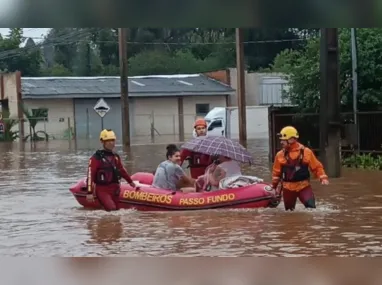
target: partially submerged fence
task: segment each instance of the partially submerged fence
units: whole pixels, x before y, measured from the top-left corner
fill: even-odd
[[[382,111],[362,111],[356,113],[356,118],[357,124],[354,124],[354,113],[350,112],[341,113],[341,121],[342,125],[341,134],[341,149],[343,153],[378,153],[382,154]],[[270,129],[271,159],[281,148],[277,138],[277,133],[285,126],[292,125],[298,129],[300,137],[300,141],[307,146],[311,148],[317,153],[319,153],[320,143],[319,113],[306,113],[302,114],[292,113],[287,113],[283,112],[278,109],[272,109],[270,117]]]

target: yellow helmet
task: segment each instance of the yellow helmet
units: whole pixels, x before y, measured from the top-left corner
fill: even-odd
[[[283,128],[278,135],[279,135],[280,140],[288,140],[292,138],[299,138],[299,136],[298,132],[295,127],[289,126],[287,126]]]
[[[100,139],[101,141],[116,140],[116,136],[114,132],[110,129],[105,129],[101,131],[100,135]]]

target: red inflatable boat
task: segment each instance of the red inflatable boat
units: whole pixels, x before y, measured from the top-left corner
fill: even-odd
[[[231,209],[236,208],[258,208],[277,207],[280,202],[280,198],[276,196],[275,192],[268,184],[260,183],[243,187],[221,190],[210,192],[191,193],[173,192],[166,190],[158,189],[151,186],[153,179],[153,174],[147,173],[137,173],[132,175],[132,179],[139,185],[139,190],[135,190],[128,184],[121,184],[120,201],[120,208],[130,209],[134,209],[142,211],[170,211],[199,210],[223,208]],[[86,183],[86,179],[82,179],[70,188],[70,190],[79,203],[86,208],[100,209],[101,207],[97,200],[89,203],[86,199],[87,192]]]

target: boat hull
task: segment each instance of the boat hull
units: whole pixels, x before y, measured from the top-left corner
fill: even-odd
[[[227,189],[210,192],[191,193],[173,192],[156,188],[150,186],[154,175],[147,173],[136,173],[131,178],[140,186],[140,190],[135,190],[129,184],[122,183],[121,186],[119,207],[126,209],[135,209],[139,211],[186,211],[193,210],[224,209],[244,209],[259,208],[276,207],[280,203],[280,199],[270,185],[265,183],[260,183],[238,188]],[[86,208],[97,209],[102,208],[97,199],[93,202],[86,201],[86,179],[82,179],[69,189],[79,204]]]

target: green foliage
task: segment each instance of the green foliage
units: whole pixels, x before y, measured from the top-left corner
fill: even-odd
[[[205,72],[221,68],[217,59],[213,57],[204,58],[204,60],[195,58],[190,50],[180,50],[172,54],[165,50],[148,50],[140,53],[129,59],[129,70],[132,75],[145,75],[166,74],[189,73]]]
[[[23,42],[25,40],[21,28],[12,28],[7,38],[0,35],[0,71],[7,72],[21,71],[24,76],[39,76],[41,73],[41,64],[43,60],[42,58],[41,51],[37,48],[33,46],[26,46],[20,49],[20,46]]]
[[[320,37],[311,37],[304,49],[298,50],[285,50],[278,54],[272,67],[273,71],[286,73],[290,81],[290,88],[288,96],[294,104],[298,105],[302,111],[316,111],[319,109],[320,87]],[[382,84],[382,29],[377,29],[361,28],[357,30],[358,61],[359,107],[366,106],[370,108],[382,103],[382,92],[380,88]],[[350,29],[342,28],[339,32],[340,64],[340,79],[341,101],[345,108],[352,106],[352,75]]]
[[[52,28],[42,43],[22,48],[18,47],[24,40],[21,28],[16,28],[11,30],[10,36],[6,39],[0,37],[0,70],[9,71],[21,70],[23,76],[78,76],[119,75],[119,59],[118,28]],[[161,28],[129,28],[127,50],[129,61],[129,75],[135,75],[206,72],[211,70],[228,68],[236,65],[235,28],[185,28],[181,29]],[[298,50],[302,48],[305,42],[300,40],[311,37],[317,33],[317,29],[297,29],[293,28],[269,29],[244,29],[244,41],[252,42],[244,44],[246,63],[250,71],[268,68],[277,54],[286,49]],[[13,55],[5,54],[1,55],[1,51],[9,51]]]
[[[55,64],[51,67],[49,67],[44,70],[43,73],[44,76],[49,76],[60,77],[71,76],[72,74],[72,72],[64,66],[61,64]]]
[[[26,142],[29,138],[32,141],[37,141],[46,140],[46,142],[49,138],[49,136],[46,132],[42,131],[35,131],[37,123],[42,122],[46,120],[45,118],[47,117],[48,109],[44,108],[41,108],[29,110],[26,106],[22,105],[22,108],[23,112],[29,123],[32,133],[31,135],[27,135],[24,139]],[[42,136],[39,135],[41,134]]]
[[[69,128],[68,128],[64,131],[63,138],[66,139],[73,139],[74,137],[74,129],[75,128],[71,127]]]
[[[342,164],[347,167],[374,170],[382,170],[382,156],[373,156],[369,153],[370,154],[353,155],[342,160]]]
[[[128,34],[129,43],[127,49],[129,61],[129,75],[167,74],[176,73],[190,73],[203,72],[236,66],[235,29],[230,28],[216,29],[194,28],[180,29],[158,28],[130,28]],[[75,76],[108,75],[119,75],[119,66],[118,28],[86,28],[82,29],[76,28],[54,28],[47,37],[46,42],[55,44],[52,58],[45,60],[63,66]],[[311,35],[316,29],[244,29],[244,41],[259,41],[260,43],[245,44],[245,52],[247,64],[250,71],[268,67],[278,53],[286,48],[296,49],[301,48],[303,42],[290,40],[305,38]],[[63,39],[70,39],[63,43]],[[271,41],[269,44],[263,41]],[[276,40],[280,42],[271,42]]]
[[[4,135],[0,135],[0,142],[12,142],[16,140],[19,136],[18,131],[13,131],[12,128],[16,126],[18,123],[18,121],[14,119],[6,118],[4,119],[3,119],[5,127],[5,131]]]
[[[17,131],[13,131],[12,128],[13,128],[18,124],[18,120],[10,118],[9,117],[9,110],[4,109],[2,113],[2,119],[4,123],[5,131],[4,135],[0,135],[0,141],[3,142],[12,142],[16,140],[19,136],[19,132]]]

